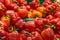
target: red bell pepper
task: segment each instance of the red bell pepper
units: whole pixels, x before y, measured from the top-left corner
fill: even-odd
[[[30,32],[35,30],[36,26],[34,22],[35,21],[29,21],[25,23],[25,27],[29,32],[30,30]]]
[[[41,32],[41,34],[44,40],[54,40],[54,33],[52,29],[50,28],[48,28],[44,30]]]
[[[9,33],[8,36],[8,40],[20,40],[20,36],[18,32],[11,32],[13,33]]]
[[[35,31],[30,33],[26,31],[22,31],[22,34],[21,32],[23,39],[24,40],[43,40],[41,36],[38,32]]]
[[[0,1],[0,17],[2,17],[3,16],[5,11],[6,11],[6,9],[5,5],[3,5]]]
[[[6,31],[0,29],[0,40],[8,40],[7,36],[8,36]]]

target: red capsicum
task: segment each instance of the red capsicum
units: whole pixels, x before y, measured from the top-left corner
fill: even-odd
[[[5,11],[6,11],[6,7],[3,5],[4,4],[0,2],[0,17],[2,17],[3,16]]]
[[[5,15],[1,17],[1,21],[5,22],[9,27],[10,24],[10,17],[9,17]]]
[[[44,30],[41,32],[41,34],[44,40],[54,40],[54,33],[52,29],[50,28],[48,28]]]
[[[29,32],[30,30],[30,32],[35,30],[36,26],[34,22],[35,21],[29,21],[25,23],[25,27]]]
[[[9,27],[5,22],[1,21],[0,22],[0,27],[4,30],[8,32],[12,32],[11,31]]]
[[[18,15],[22,18],[27,18],[28,16],[28,10],[24,8],[19,8],[18,11]]]
[[[8,40],[7,35],[8,37],[7,33],[8,34],[7,32],[1,29],[0,30],[0,40]]]
[[[20,36],[18,32],[11,32],[13,33],[9,33],[8,36],[8,40],[20,40]]]
[[[43,40],[41,36],[38,32],[35,31],[30,33],[27,31],[22,31],[22,34],[23,40]]]
[[[60,35],[56,34],[55,35],[54,37],[56,38],[53,40],[60,40]]]

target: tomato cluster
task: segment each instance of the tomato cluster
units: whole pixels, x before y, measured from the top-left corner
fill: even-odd
[[[59,2],[56,1],[52,3],[52,1],[50,0],[44,0],[44,1],[41,5],[40,0],[33,0],[29,3],[28,4],[27,0],[0,0],[0,40],[60,40],[60,8],[59,10],[60,6]]]

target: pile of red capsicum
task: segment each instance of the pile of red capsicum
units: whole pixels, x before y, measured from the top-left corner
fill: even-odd
[[[53,2],[50,0],[44,0],[43,4],[42,2],[41,4],[40,0],[30,0],[32,1],[28,3],[27,0],[0,0],[0,40],[60,40],[60,2],[56,0]]]

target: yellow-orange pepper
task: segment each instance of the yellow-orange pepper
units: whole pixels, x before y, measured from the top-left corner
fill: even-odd
[[[10,17],[4,15],[4,16],[1,17],[1,21],[5,22],[7,25],[10,25]]]
[[[44,7],[37,7],[36,10],[42,13],[43,12],[44,12],[46,8]]]
[[[38,12],[40,11],[32,10],[34,11],[30,11],[28,14],[28,17],[31,18],[40,17],[41,18],[42,17],[42,13]]]

